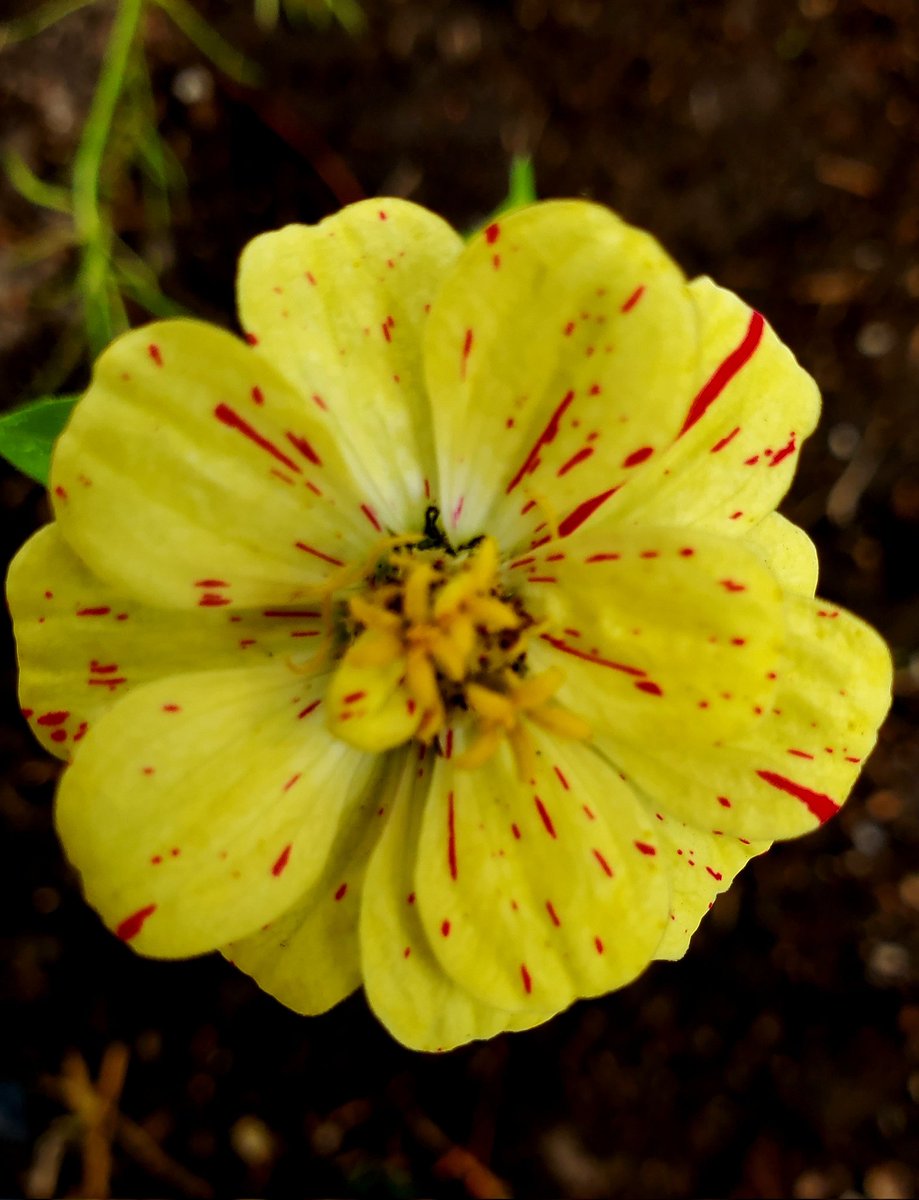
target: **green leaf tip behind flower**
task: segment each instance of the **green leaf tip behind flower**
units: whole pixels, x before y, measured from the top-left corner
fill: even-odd
[[[53,444],[62,431],[79,396],[75,395],[41,397],[0,416],[0,454],[16,468],[39,483],[47,486]]]

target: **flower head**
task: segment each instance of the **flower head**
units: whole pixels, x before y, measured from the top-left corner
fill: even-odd
[[[252,241],[240,261],[239,300],[246,341],[197,321],[168,321],[123,335],[99,358],[92,384],[56,447],[51,486],[56,520],[26,544],[11,568],[8,591],[20,647],[22,703],[41,741],[69,763],[58,790],[57,827],[91,902],[118,935],[146,954],[173,958],[219,948],[289,1007],[320,1013],[363,983],[373,1009],[398,1039],[427,1050],[536,1024],[574,1001],[627,984],[654,958],[679,958],[714,897],[772,840],[807,833],[838,810],[871,746],[889,700],[890,658],[878,635],[854,617],[814,598],[817,557],[807,536],[775,512],[820,409],[816,387],[758,313],[707,279],[688,281],[652,238],[588,202],[541,203],[501,219],[467,245],[435,215],[399,200],[358,203],[315,227],[292,226]]]

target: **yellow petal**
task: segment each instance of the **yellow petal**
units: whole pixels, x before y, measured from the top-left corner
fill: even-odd
[[[690,284],[699,326],[699,359],[681,434],[668,451],[655,459],[617,497],[619,519],[638,517],[643,521],[683,525],[702,525],[731,537],[743,532],[776,508],[792,480],[802,442],[813,430],[819,417],[820,401],[817,386],[765,321],[734,294],[701,277]]]
[[[352,205],[314,227],[294,225],[255,238],[242,253],[238,282],[240,318],[261,349],[305,396],[317,396],[323,405],[322,416],[367,494],[367,501],[381,523],[397,531],[416,528],[435,482],[430,417],[422,383],[421,333],[428,306],[463,244],[457,234],[432,213],[400,199],[379,199]]]
[[[778,670],[774,698],[756,714],[756,723],[741,736],[718,745],[704,739],[702,724],[687,725],[683,738],[641,743],[611,736],[604,743],[604,751],[651,799],[659,811],[704,831],[715,829],[754,841],[796,837],[832,817],[845,799],[876,739],[878,728],[889,707],[892,670],[889,651],[874,629],[832,604],[789,596],[784,604],[789,633],[786,653]]]
[[[381,771],[376,785],[347,813],[327,857],[319,879],[290,909],[257,933],[223,948],[224,955],[288,1008],[307,1016],[326,1011],[361,985],[361,974],[358,929],[365,875],[370,855],[387,822],[391,799],[386,779]],[[406,755],[404,751],[391,757],[388,773]]]
[[[527,556],[528,562],[509,571],[509,580],[519,579],[525,605],[537,620],[548,620],[548,630],[531,642],[528,657],[535,674],[555,666],[567,677],[556,700],[590,722],[596,736],[603,733],[656,747],[664,736],[681,740],[689,728],[714,741],[754,723],[754,706],[765,704],[775,687],[768,675],[777,670],[785,635],[780,586],[758,556],[737,540],[718,537],[703,531],[606,526],[606,537],[587,531],[562,543],[564,551],[548,546]]]
[[[428,1051],[447,1050],[475,1039],[488,1038],[502,1031],[528,1028],[550,1018],[553,1010],[512,1012],[484,1004],[445,974],[430,946],[418,915],[414,878],[419,836],[433,755],[428,752],[420,761],[414,750],[400,759],[380,802],[387,804],[388,817],[385,830],[374,851],[365,880],[360,920],[361,959],[367,999],[378,1018],[398,1040],[413,1049]]]
[[[429,944],[442,967],[457,984],[490,1005],[511,1010],[549,1011],[563,1008],[580,996],[598,995],[629,982],[651,961],[662,935],[669,910],[669,884],[655,846],[654,818],[612,769],[589,748],[533,729],[535,777],[521,784],[513,755],[505,740],[494,757],[475,771],[456,769],[455,759],[436,758],[423,814],[415,876],[418,909]],[[463,751],[469,731],[457,731],[457,750]]]
[[[771,513],[758,524],[749,529],[744,536],[745,543],[760,555],[786,590],[802,596],[813,597],[816,590],[819,566],[816,548],[806,532],[778,513]]]
[[[738,874],[751,858],[766,851],[771,843],[762,841],[754,843],[725,835],[721,832],[706,832],[667,818],[661,814],[656,828],[659,852],[668,868],[671,880],[671,910],[664,936],[655,954],[656,959],[677,960],[687,952],[693,934],[720,894],[727,891]]]
[[[378,759],[359,753],[327,733],[321,715],[325,679],[300,680],[285,667],[276,666],[189,674],[143,684],[117,703],[92,727],[58,789],[56,820],[65,851],[81,875],[87,898],[109,927],[143,953],[159,957],[181,957],[204,952],[251,933],[289,908],[320,876],[342,818],[371,787]]]
[[[201,604],[200,579],[221,579],[220,598],[240,607],[296,603],[347,561],[362,557],[375,533],[361,506],[367,502],[350,477],[331,432],[318,421],[319,408],[295,390],[267,359],[225,332],[197,321],[166,321],[129,332],[110,345],[96,363],[92,382],[56,446],[51,472],[52,498],[63,537],[97,576],[148,603],[187,609]]]
[[[627,225],[606,209],[579,200],[539,204],[503,217],[469,244],[435,300],[425,339],[427,378],[434,412],[441,483],[440,502],[450,536],[461,541],[488,529],[505,548],[526,539],[544,518],[533,511],[539,496],[565,526],[581,522],[586,505],[598,506],[676,436],[683,421],[695,355],[695,317],[682,274],[652,237]]]
[[[6,589],[20,656],[20,701],[35,733],[47,750],[68,761],[86,734],[104,712],[135,687],[155,679],[191,671],[259,665],[271,660],[299,662],[324,643],[325,629],[317,605],[240,610],[217,603],[222,597],[221,580],[200,580],[199,597],[210,602],[187,612],[152,608],[98,580],[63,541],[56,523],[39,530],[19,551],[10,568]]]

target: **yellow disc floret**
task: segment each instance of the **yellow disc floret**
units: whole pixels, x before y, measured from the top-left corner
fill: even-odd
[[[533,753],[524,718],[572,739],[587,740],[591,732],[586,720],[551,701],[565,678],[557,668],[536,676],[528,674],[526,648],[539,626],[517,597],[501,587],[497,544],[485,536],[457,554],[443,542],[427,548],[421,538],[413,545],[403,539],[375,561],[355,589],[350,579],[338,600],[341,657],[328,688],[327,722],[335,734],[359,748],[376,752],[415,737],[425,745],[435,741],[459,711],[471,713],[476,731],[456,763],[470,769],[487,761],[507,736],[522,776],[532,776]]]

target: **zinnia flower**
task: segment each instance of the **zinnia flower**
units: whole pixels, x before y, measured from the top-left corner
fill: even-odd
[[[817,388],[758,313],[705,278],[689,282],[653,239],[589,202],[547,202],[508,215],[466,244],[435,215],[403,201],[358,203],[315,227],[292,226],[255,239],[242,254],[238,297],[246,341],[199,321],[167,321],[128,333],[107,349],[55,452],[51,484],[55,521],[24,546],[9,574],[25,711],[44,746],[68,762],[57,796],[57,824],[66,850],[103,921],[143,954],[173,958],[219,949],[285,1005],[318,1014],[363,984],[375,1014],[405,1044],[430,1050],[537,1024],[574,1001],[628,984],[655,958],[679,958],[714,897],[772,840],[806,833],[838,811],[889,703],[890,661],[880,637],[856,618],[814,598],[817,558],[808,537],[775,512],[820,409]]]

